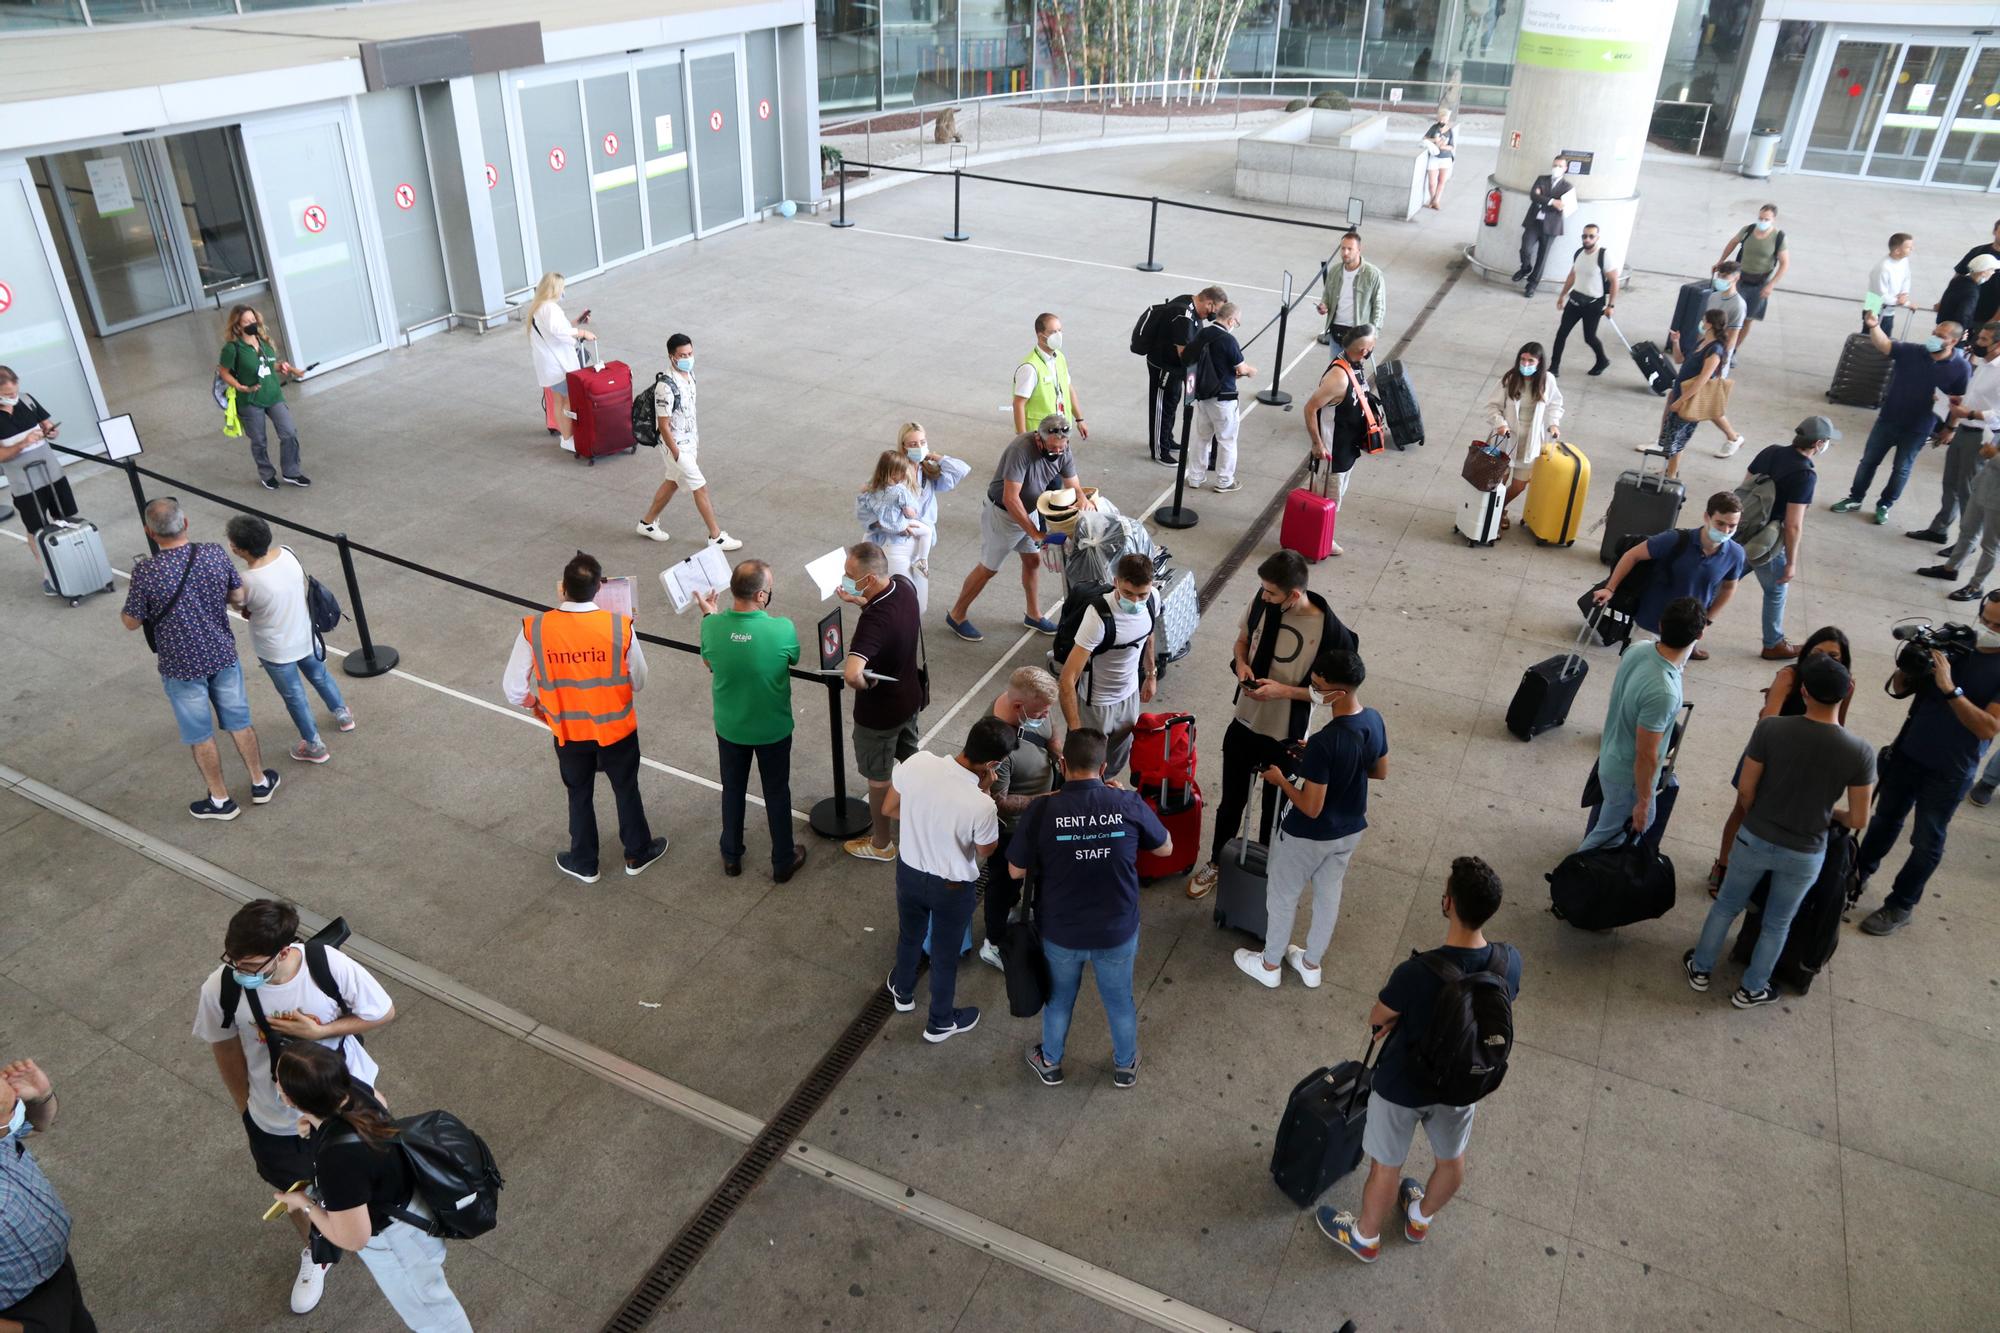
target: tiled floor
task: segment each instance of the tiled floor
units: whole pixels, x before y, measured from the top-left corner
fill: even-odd
[[[1546,914],[1542,876],[1572,844],[1614,660],[1599,652],[1568,726],[1522,746],[1500,724],[1520,669],[1571,640],[1576,596],[1599,575],[1594,534],[1567,551],[1509,538],[1476,551],[1451,536],[1459,457],[1494,378],[1523,342],[1553,336],[1554,308],[1464,276],[1402,349],[1427,413],[1428,446],[1363,461],[1340,522],[1347,553],[1313,578],[1360,637],[1392,745],[1321,990],[1249,988],[1205,911],[1168,884],[1147,890],[1139,974],[1145,1077],[1132,1093],[1111,1089],[1102,1011],[1086,987],[1062,1089],[1032,1083],[996,976],[973,964],[962,989],[989,1017],[972,1036],[931,1048],[899,1017],[806,1129],[806,1141],[1246,1328],[1669,1328],[1990,1328],[1992,1254],[1998,1250],[2000,816],[1968,807],[1915,925],[1889,941],[1853,932],[1812,994],[1748,1015],[1679,984],[1736,759],[1770,672],[1756,657],[1756,590],[1742,591],[1688,682],[1696,707],[1668,849],[1681,866],[1682,901],[1665,919],[1596,938]],[[102,597],[73,612],[35,596],[24,557],[0,553],[0,760],[140,829],[320,911],[527,1015],[759,1117],[769,1116],[880,981],[894,936],[889,877],[822,844],[789,887],[751,873],[719,876],[712,790],[660,768],[642,775],[650,814],[676,845],[657,871],[584,889],[553,872],[563,808],[545,737],[489,709],[518,609],[360,558],[372,631],[402,651],[406,676],[343,681],[362,727],[234,825],[193,825],[180,810],[194,790],[146,658]],[[965,246],[943,245],[949,189],[920,183],[855,200],[846,233],[804,218],[743,228],[575,285],[614,353],[649,375],[676,328],[699,339],[706,466],[724,525],[779,568],[777,609],[810,624],[821,615],[801,564],[855,536],[848,497],[907,418],[983,475],[1006,438],[1006,380],[1039,309],[1061,312],[1092,439],[1078,448],[1085,478],[1129,510],[1146,508],[1169,477],[1143,460],[1142,377],[1124,342],[1133,315],[1172,289],[1221,280],[1261,326],[1283,277],[1313,272],[1332,233],[1167,210],[1157,277],[1142,275],[1144,206],[968,183]],[[290,1234],[250,1221],[263,1205],[206,1054],[187,1034],[194,990],[217,948],[229,900],[14,794],[0,792],[0,1055],[41,1058],[65,1091],[65,1121],[42,1152],[77,1217],[77,1263],[105,1328],[382,1328],[388,1313],[358,1265],[342,1265],[312,1320],[285,1314]],[[293,390],[314,490],[266,495],[202,394],[213,321],[187,319],[112,340],[99,365],[114,410],[136,414],[151,465],[172,477],[534,599],[579,545],[643,580],[645,629],[690,638],[651,586],[658,566],[693,550],[694,515],[676,499],[665,549],[630,531],[658,476],[650,455],[577,466],[542,434],[521,330],[440,336]],[[450,1272],[479,1328],[596,1328],[739,1152],[737,1144],[411,991],[377,1050],[398,1107],[450,1106],[490,1137],[509,1181],[498,1231],[453,1249]],[[1420,1252],[1395,1244],[1371,1270],[1342,1260],[1264,1176],[1283,1095],[1311,1067],[1360,1052],[1369,1000],[1394,961],[1438,940],[1437,892],[1453,855],[1485,855],[1509,887],[1493,931],[1525,955],[1514,1074],[1480,1112],[1465,1190]],[[1822,410],[1848,431],[1823,470],[1843,482],[1868,420],[1819,396],[1882,238],[1915,230],[1922,293],[1991,225],[1983,198],[1800,178],[1759,184],[1666,158],[1649,167],[1625,331],[1659,337],[1680,275],[1704,272],[1723,236],[1768,195],[1782,204],[1796,265],[1746,354],[1732,416],[1760,444]],[[754,1193],[661,1316],[671,1329],[1105,1329],[1137,1326],[1107,1307],[799,1172],[779,1171]],[[1813,512],[1790,625],[1843,624],[1860,659],[1854,727],[1885,742],[1899,713],[1879,692],[1895,618],[1947,610],[1900,531],[1927,516],[1938,483],[1928,456],[1891,528]],[[1489,149],[1468,150],[1446,214],[1368,228],[1368,253],[1389,275],[1388,342],[1400,341],[1469,237]],[[1059,155],[994,174],[1230,205],[1227,143]],[[1202,524],[1164,537],[1182,566],[1211,571],[1301,456],[1298,414],[1261,406],[1244,423],[1241,494],[1190,498]],[[1594,459],[1593,516],[1660,411],[1620,355],[1601,379],[1573,346],[1564,432]],[[704,673],[663,648],[639,708],[646,752],[686,774],[714,773]],[[1219,767],[1229,631],[1251,587],[1242,573],[1219,590],[1193,657],[1169,673],[1161,703],[1201,714],[1207,771]],[[937,713],[1010,661],[1011,632],[970,645],[930,635]],[[825,698],[800,690],[794,806],[831,793]],[[975,488],[946,499],[935,585],[948,597],[974,554]],[[119,564],[142,545],[121,477],[78,483]],[[1696,498],[1737,481],[1709,433],[1686,460]],[[1284,383],[1302,401],[1323,354],[1291,326]],[[253,708],[271,754],[290,740],[274,694],[253,672]],[[1001,578],[976,608],[992,632],[1016,621],[1021,594]],[[948,745],[998,686],[989,679],[936,743]],[[223,512],[191,501],[198,536],[218,537]],[[338,565],[322,543],[293,541],[329,581]],[[174,1143],[135,1174],[132,1143]],[[1269,379],[1275,334],[1247,351]]]

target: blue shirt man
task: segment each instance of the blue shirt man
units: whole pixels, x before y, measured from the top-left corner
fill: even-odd
[[[1705,618],[1712,623],[1732,597],[1737,583],[1748,568],[1744,549],[1733,540],[1741,518],[1741,503],[1731,490],[1711,495],[1700,527],[1656,533],[1624,552],[1604,585],[1593,596],[1602,607],[1634,576],[1645,580],[1631,618],[1635,627],[1657,635],[1665,605],[1678,597],[1693,597],[1704,609]],[[1692,660],[1706,660],[1708,654],[1697,645],[1691,654]]]
[[[1875,514],[1877,524],[1884,523],[1907,482],[1918,453],[1938,423],[1935,413],[1936,395],[1961,396],[1970,384],[1970,363],[1955,349],[1964,332],[1960,324],[1941,319],[1923,343],[1892,343],[1873,314],[1863,314],[1863,322],[1877,351],[1892,359],[1892,372],[1878,415],[1868,437],[1848,495],[1832,507],[1834,512],[1846,513],[1861,507],[1880,463],[1893,451],[1896,456],[1890,477],[1879,496]]]
[[[1115,1086],[1128,1089],[1136,1082],[1138,1021],[1131,983],[1139,933],[1137,852],[1142,849],[1167,855],[1173,849],[1165,827],[1137,792],[1106,786],[1102,779],[1107,746],[1103,732],[1087,727],[1069,730],[1062,749],[1064,784],[1058,792],[1036,800],[1018,820],[1007,858],[1011,877],[1035,881],[1024,896],[1027,912],[1038,919],[1052,983],[1042,1014],[1042,1040],[1027,1051],[1027,1063],[1046,1086],[1062,1083],[1061,1060],[1084,966],[1090,964],[1111,1028]]]
[[[1663,761],[1665,737],[1682,702],[1682,668],[1705,624],[1702,607],[1694,598],[1682,597],[1668,603],[1661,616],[1661,640],[1641,643],[1625,652],[1614,679],[1597,762],[1603,801],[1598,818],[1577,849],[1585,852],[1608,845],[1630,832],[1635,836],[1643,834],[1651,823],[1656,786]]]

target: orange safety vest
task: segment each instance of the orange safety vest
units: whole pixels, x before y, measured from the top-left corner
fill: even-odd
[[[610,746],[635,732],[634,691],[628,659],[632,629],[627,617],[595,609],[587,612],[545,612],[523,617],[523,629],[532,651],[537,710],[561,744],[571,741],[589,741]]]

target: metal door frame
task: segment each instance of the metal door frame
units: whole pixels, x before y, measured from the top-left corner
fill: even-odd
[[[1895,82],[1912,47],[1921,45],[1935,52],[1948,48],[1963,50],[1964,58],[1954,78],[1948,104],[1954,111],[1976,55],[1979,44],[1977,37],[1969,37],[1964,41],[1902,41],[1891,69],[1891,90],[1901,85]],[[1885,96],[1882,110],[1878,115],[1861,168],[1860,177],[1890,183],[1932,185],[1930,177],[1943,141],[1946,117],[1940,116],[1932,144],[1919,174],[1915,178],[1873,177],[1868,174],[1879,140],[1885,117],[1894,113],[1889,98]]]
[[[1971,32],[1915,41],[1906,29],[1841,27],[1826,32],[1810,74],[1809,95],[1815,99],[1810,114],[1795,137],[1797,166],[1788,165],[1788,170],[1804,174],[1934,188],[1992,191],[2000,186],[2000,162],[1996,162],[1994,176],[1985,187],[1936,182],[1931,179],[1969,75],[1983,50],[2000,45]],[[1964,50],[1965,57],[1954,79],[1949,102],[1953,115],[1942,117],[1920,175],[1914,178],[1872,177],[1867,174],[1879,140],[1884,116],[1890,113],[1890,99],[1887,95],[1869,130],[1866,148],[1858,168],[1852,172],[1831,171],[1803,166],[1825,97],[1827,81],[1843,44],[1850,42],[1874,44],[1889,48],[1888,89],[1893,92],[1895,80],[1912,45],[1938,49],[1950,47]]]
[[[754,196],[748,127],[747,55],[742,34],[730,37],[685,45],[680,48],[684,74],[682,84],[685,113],[688,117],[690,162],[695,208],[695,237],[701,238],[745,224],[755,215]],[[701,201],[702,187],[699,171],[700,154],[697,126],[693,123],[692,100],[692,64],[695,60],[727,54],[734,59],[736,112],[739,126],[739,178],[741,185],[740,216],[711,228],[703,225]],[[878,76],[878,103],[881,96]]]
[[[689,135],[686,152],[692,229],[689,234],[662,240],[654,238],[651,223],[649,193],[646,189],[643,148],[640,157],[641,184],[647,225],[647,253],[652,253],[677,245],[688,243],[701,237],[699,194],[699,183],[695,167],[690,80],[684,48],[653,48],[632,58],[632,90],[635,133],[644,136],[643,110],[637,85],[637,76],[642,70],[673,67],[677,70],[680,95],[677,111],[681,124]]]
[[[41,256],[52,276],[72,349],[76,353],[95,406],[96,417],[100,421],[110,415],[86,335],[68,283],[64,278],[61,258],[39,199],[37,185],[26,158],[0,156],[0,187],[14,182],[23,190],[32,222],[41,247]]]
[[[249,168],[244,155],[239,123],[231,122],[220,125],[177,130],[156,136],[165,172],[172,184],[176,205],[177,227],[187,242],[186,260],[196,308],[221,308],[225,301],[269,290],[271,264],[263,246],[255,202],[249,190]],[[187,227],[188,200],[180,195],[174,172],[169,141],[212,131],[220,131],[229,156],[239,209],[243,217],[254,264],[260,275],[208,292],[192,250],[192,236]]]
[[[201,287],[189,239],[180,215],[180,200],[163,144],[157,137],[101,144],[94,148],[63,149],[41,154],[50,178],[51,192],[87,297],[97,337],[102,338],[194,311]],[[56,159],[65,155],[82,155],[107,148],[123,148],[129,151],[144,199],[140,206],[146,213],[174,304],[129,319],[107,322],[90,255],[84,245],[67,184]]]

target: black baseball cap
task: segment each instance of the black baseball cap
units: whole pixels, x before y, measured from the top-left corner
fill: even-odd
[[[1814,652],[1800,659],[1796,667],[1802,688],[1813,699],[1822,704],[1836,704],[1848,697],[1852,686],[1852,678],[1849,670],[1840,660],[1829,653]]]

